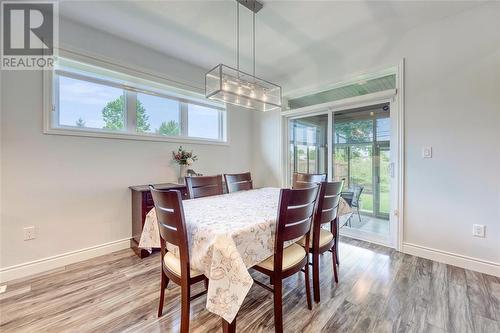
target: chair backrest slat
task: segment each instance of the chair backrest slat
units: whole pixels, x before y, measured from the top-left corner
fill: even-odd
[[[287,213],[286,220],[286,224],[287,226],[303,220],[307,219],[308,216],[311,216],[314,210],[314,206],[309,204],[303,204],[305,205],[297,206],[289,206]]]
[[[294,173],[293,176],[293,181],[292,186],[294,189],[311,187],[315,184],[320,183],[326,181],[326,174],[314,174],[298,173]]]
[[[226,185],[227,193],[235,192],[237,191],[248,190],[253,189],[253,185],[250,171],[245,173],[237,174],[224,174],[225,181]]]
[[[311,226],[311,219],[305,219],[298,222],[291,224],[287,224],[283,230],[283,239],[284,241],[297,239],[304,235],[309,233]]]
[[[223,194],[222,177],[220,174],[215,176],[203,176],[189,177],[185,177],[186,186],[188,191],[189,196],[191,199],[203,197]]]
[[[326,209],[322,210],[321,218],[320,220],[320,224],[322,224],[329,223],[335,219],[337,211],[337,208],[332,208],[330,209]]]

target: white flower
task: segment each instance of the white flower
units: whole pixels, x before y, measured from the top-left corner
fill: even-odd
[[[188,158],[186,161],[187,165],[192,165],[194,162],[192,158]]]

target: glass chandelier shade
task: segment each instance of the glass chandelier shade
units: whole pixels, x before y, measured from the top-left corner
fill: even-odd
[[[282,107],[282,91],[280,86],[274,84],[249,74],[225,65],[219,64],[207,73],[205,77],[205,92],[206,98],[261,111],[269,111]]]

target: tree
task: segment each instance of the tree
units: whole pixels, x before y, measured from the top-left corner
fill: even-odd
[[[107,105],[103,108],[102,113],[103,119],[105,123],[104,129],[119,130],[124,128],[124,96],[122,95],[113,101],[107,103]]]
[[[168,122],[162,122],[161,126],[159,128],[156,132],[161,135],[165,135],[172,136],[179,135],[180,130],[179,125],[176,121],[172,120],[167,123]]]
[[[81,127],[81,128],[85,127],[86,122],[81,118],[79,118],[75,123],[77,127]]]
[[[337,137],[337,142],[343,143],[344,139],[346,143],[363,143],[372,141],[373,125],[371,120],[368,121],[362,120],[360,121],[339,122],[335,124],[335,133]]]
[[[105,123],[104,129],[119,130],[124,128],[124,113],[125,107],[124,97],[122,94],[120,97],[110,102],[103,108],[102,113],[103,119]],[[137,132],[144,132],[149,131],[150,125],[148,122],[149,118],[144,107],[138,99],[136,105],[137,124],[136,128]]]
[[[136,107],[136,116],[137,118],[136,131],[140,133],[148,132],[150,129],[150,124],[148,123],[149,117],[146,113],[146,110],[142,104],[139,100],[137,100]]]

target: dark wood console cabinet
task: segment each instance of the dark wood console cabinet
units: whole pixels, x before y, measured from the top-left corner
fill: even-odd
[[[132,207],[132,238],[130,242],[130,246],[139,257],[142,258],[149,256],[149,252],[143,249],[140,249],[138,246],[145,221],[145,218],[148,213],[154,206],[151,194],[149,190],[149,185],[140,185],[136,186],[130,186]],[[183,199],[187,199],[188,197],[187,188],[183,184],[166,183],[161,184],[154,184],[154,187],[160,189],[175,189],[181,192]]]

